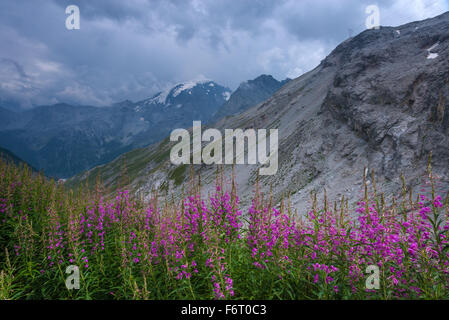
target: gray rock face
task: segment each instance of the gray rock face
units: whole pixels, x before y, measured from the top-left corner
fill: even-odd
[[[437,18],[419,23],[412,23],[396,28],[382,28],[377,31],[367,31],[339,46],[322,64],[327,68],[336,68],[336,74],[321,109],[322,113],[330,113],[332,117],[341,121],[354,132],[365,140],[374,153],[367,159],[386,177],[391,178],[407,168],[423,166],[422,160],[433,150],[433,165],[443,170],[449,168],[449,129],[449,111],[447,107],[449,95],[449,14]]]
[[[111,161],[121,154],[136,148],[150,145],[165,137],[172,129],[191,125],[193,120],[208,121],[211,117],[226,100],[230,94],[230,90],[211,81],[200,81],[180,84],[165,92],[159,93],[149,99],[138,102],[125,101],[109,107],[72,106],[67,104],[60,104],[49,106],[41,106],[31,110],[20,112],[14,112],[0,107],[0,145],[13,152],[36,168],[45,170],[46,174],[62,178],[68,177],[97,165]]]
[[[422,184],[425,175],[428,152],[433,151],[432,165],[434,173],[439,177],[441,185],[447,192],[449,168],[449,12],[438,17],[397,27],[383,27],[378,30],[368,30],[342,43],[315,69],[288,83],[267,100],[235,116],[223,118],[212,126],[223,130],[227,128],[279,128],[279,168],[276,175],[260,177],[260,184],[263,192],[268,193],[272,185],[274,200],[279,201],[283,195],[291,194],[291,203],[302,215],[310,206],[310,192],[314,191],[320,194],[325,187],[330,200],[335,200],[343,196],[356,202],[363,194],[362,176],[364,168],[375,171],[378,189],[390,194],[397,194],[401,187],[400,177],[403,172],[408,187],[416,187]],[[173,180],[175,167],[170,162],[168,156],[172,144],[165,141],[157,145],[133,153],[127,157],[127,164],[135,158],[140,160],[141,170],[136,173],[130,186],[137,192],[148,195],[153,187],[168,186],[176,196],[181,197],[182,184]],[[235,165],[237,185],[241,201],[248,206],[253,193],[258,165]],[[205,195],[213,187],[216,169],[213,165],[196,165],[195,170],[200,172]],[[105,182],[112,185],[118,178],[118,173],[110,173]],[[118,166],[118,160],[101,168],[102,172]],[[231,166],[224,166],[224,176],[231,176]],[[83,181],[84,177],[78,176],[76,181]],[[159,155],[165,155],[163,162]],[[143,166],[142,159],[147,159]],[[185,174],[184,181],[189,180]]]

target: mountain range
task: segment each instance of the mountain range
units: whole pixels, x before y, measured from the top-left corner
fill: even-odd
[[[36,168],[43,169],[49,176],[67,178],[98,165],[107,163],[125,152],[150,145],[164,138],[173,129],[191,126],[193,120],[200,120],[207,124],[214,117],[238,113],[262,101],[275,92],[289,80],[279,81],[268,75],[262,75],[253,80],[246,81],[231,95],[231,90],[210,80],[193,81],[181,83],[167,90],[160,92],[145,100],[134,102],[127,100],[108,107],[76,106],[62,103],[48,106],[39,106],[30,110],[15,112],[0,105],[0,146],[13,152]]]
[[[284,196],[290,195],[291,204],[302,212],[310,205],[310,194],[316,192],[322,193],[325,187],[329,199],[351,199],[355,201],[362,196],[364,188],[362,174],[375,171],[377,190],[398,192],[402,187],[401,174],[409,190],[425,183],[427,160],[431,151],[433,171],[441,185],[448,185],[449,169],[449,54],[449,12],[434,18],[398,26],[367,30],[341,43],[313,70],[289,82],[264,101],[240,113],[220,119],[209,126],[223,130],[227,128],[277,128],[279,132],[279,170],[274,176],[260,176],[260,189],[266,193],[272,192],[276,203]],[[99,174],[107,188],[112,190],[119,185],[121,164],[126,160],[130,181],[128,188],[147,197],[155,190],[160,190],[163,196],[167,190],[179,199],[189,174],[187,165],[175,166],[169,161],[169,153],[173,144],[167,138],[157,144],[127,153],[110,163],[76,176],[68,182],[68,186],[75,186]],[[235,176],[241,202],[248,204],[252,195],[259,165],[235,165]],[[205,194],[213,187],[217,167],[203,164],[194,166],[195,171],[200,172]],[[224,176],[231,177],[231,166],[224,166]]]
[[[108,107],[75,106],[62,103],[48,106],[40,106],[27,111],[15,112],[0,107],[0,145],[21,157],[35,167],[44,170],[50,176],[65,178],[92,167],[112,160],[124,152],[154,143],[168,134],[173,128],[185,126],[195,119],[207,121],[230,96],[230,90],[211,81],[199,81],[179,84],[167,91],[160,92],[148,99],[138,102],[124,101]]]

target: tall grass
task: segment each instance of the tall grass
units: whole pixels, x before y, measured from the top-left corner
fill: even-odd
[[[410,189],[404,191],[392,205],[386,205],[383,194],[378,194],[373,174],[370,187],[365,182],[365,196],[353,211],[344,198],[332,204],[325,196],[322,205],[318,204],[316,195],[312,195],[313,205],[309,212],[301,216],[294,214],[287,199],[275,208],[270,195],[261,195],[257,186],[250,210],[244,213],[239,209],[239,199],[234,183],[228,186],[223,183],[222,174],[217,174],[216,191],[205,199],[201,197],[199,184],[192,175],[188,196],[179,203],[171,202],[160,203],[156,195],[147,203],[134,198],[127,190],[120,190],[112,200],[104,198],[99,188],[92,192],[80,188],[77,192],[66,191],[63,186],[34,173],[25,167],[18,167],[0,160],[0,299],[387,299],[447,299],[449,282],[448,201],[435,193],[434,182],[429,164],[429,192],[412,199]],[[80,271],[80,289],[68,290],[65,285],[68,265],[77,265]],[[367,268],[370,264],[379,267],[380,289],[367,289]]]

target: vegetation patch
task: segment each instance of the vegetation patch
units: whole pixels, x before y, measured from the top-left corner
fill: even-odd
[[[332,203],[325,198],[320,205],[315,195],[312,207],[305,215],[295,216],[284,202],[274,208],[272,198],[255,192],[251,206],[243,218],[236,191],[218,179],[215,191],[205,198],[200,195],[197,182],[193,181],[188,195],[180,202],[160,203],[156,197],[146,202],[127,191],[118,191],[112,200],[106,200],[100,192],[91,192],[81,189],[76,192],[67,192],[64,186],[35,173],[26,167],[18,167],[0,160],[0,287],[0,299],[301,299],[449,299],[449,280],[448,199],[435,193],[434,180],[429,169],[429,180],[416,202],[404,192],[389,206],[375,188],[374,178],[354,213],[344,201]],[[67,280],[74,265],[79,272],[79,289],[68,290]],[[178,183],[185,174],[185,166],[179,166],[169,175]]]
[[[186,173],[187,165],[183,164],[177,167],[169,174],[169,178],[170,180],[174,180],[176,186],[180,185],[184,180],[186,175]]]

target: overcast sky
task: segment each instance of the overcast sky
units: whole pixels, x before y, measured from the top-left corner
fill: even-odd
[[[17,104],[22,107],[63,102],[101,106],[128,99],[137,101],[179,82],[200,78],[209,78],[234,90],[243,80],[252,79],[263,73],[273,75],[276,79],[293,78],[315,67],[341,41],[364,30],[366,17],[365,8],[374,3],[380,7],[380,25],[393,26],[438,15],[449,10],[449,0],[315,0],[125,0],[41,0],[0,0],[0,104]],[[67,30],[65,26],[67,5],[76,4],[80,10],[80,30]]]

